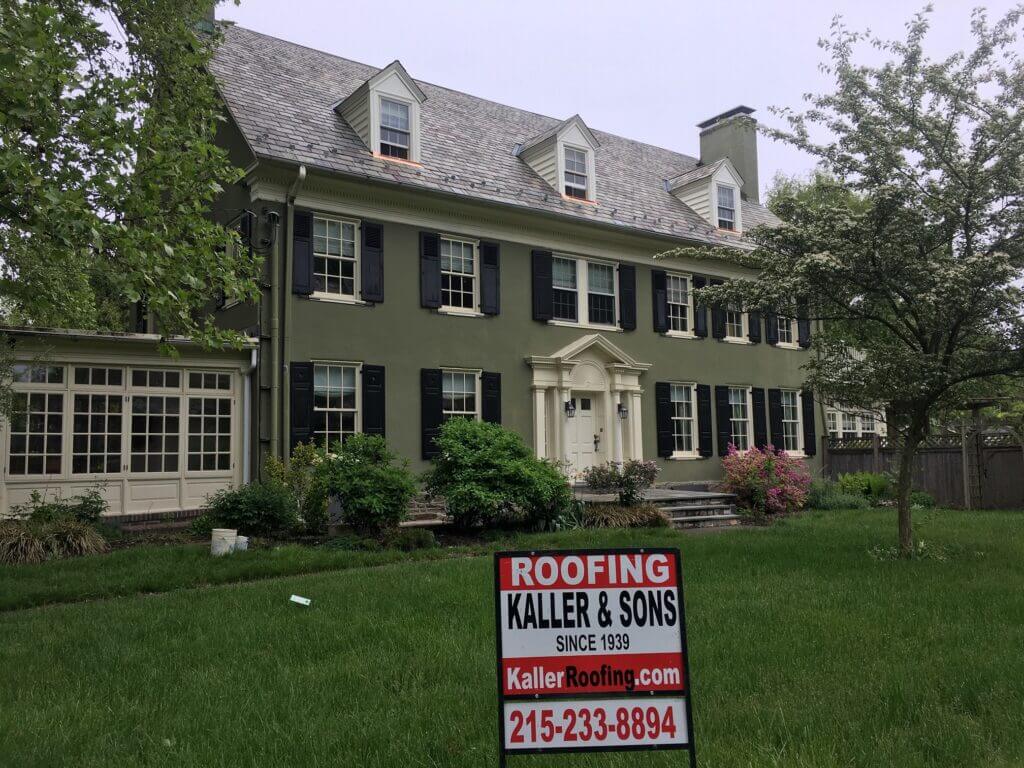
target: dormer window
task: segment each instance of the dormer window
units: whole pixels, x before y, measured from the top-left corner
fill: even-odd
[[[409,159],[410,153],[410,108],[408,104],[382,97],[380,101],[380,155],[402,159]]]
[[[720,184],[717,187],[717,216],[719,228],[732,231],[736,229],[735,188]]]
[[[585,151],[573,147],[567,146],[564,149],[564,163],[565,167],[564,176],[564,191],[567,196],[582,199],[588,199],[587,155]]]

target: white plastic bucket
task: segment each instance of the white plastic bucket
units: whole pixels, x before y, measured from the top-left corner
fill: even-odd
[[[249,541],[249,537],[238,535],[235,539],[233,549],[233,551],[246,551],[248,546]]]
[[[237,529],[213,529],[211,539],[211,555],[216,556],[220,556],[228,554],[233,551],[237,537]]]

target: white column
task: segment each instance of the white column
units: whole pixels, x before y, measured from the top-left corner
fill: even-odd
[[[560,461],[566,461],[567,441],[567,420],[564,403],[567,398],[567,391],[561,387],[554,388],[555,395],[554,412],[554,427],[553,431],[555,446],[554,456]]]
[[[547,421],[546,416],[547,412],[546,391],[543,387],[533,387],[534,429],[534,447],[536,456],[542,459],[546,457],[546,437]]]
[[[642,460],[643,456],[641,399],[641,393],[637,392],[630,392],[631,406],[629,410],[629,422],[631,434],[631,458],[637,460]]]
[[[618,418],[615,409],[616,400],[612,392],[606,390],[603,398],[604,402],[603,437],[602,442],[604,461],[610,462],[615,460],[615,420]]]
[[[623,435],[623,421],[619,416],[618,409],[622,401],[623,393],[615,390],[612,394],[613,417],[614,453],[614,461],[622,464],[624,456]]]

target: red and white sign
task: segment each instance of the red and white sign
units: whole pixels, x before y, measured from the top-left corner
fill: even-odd
[[[498,553],[495,565],[495,587],[498,627],[498,667],[504,753],[652,748],[689,748],[692,756],[684,620],[678,550],[631,550]]]

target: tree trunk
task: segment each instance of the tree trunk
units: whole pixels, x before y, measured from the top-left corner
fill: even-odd
[[[897,502],[899,551],[902,556],[910,556],[913,551],[913,536],[910,503],[913,475],[913,465],[917,450],[925,435],[927,419],[915,416],[911,420],[899,457],[899,463],[897,477]]]

